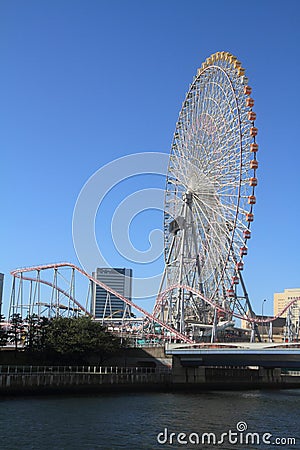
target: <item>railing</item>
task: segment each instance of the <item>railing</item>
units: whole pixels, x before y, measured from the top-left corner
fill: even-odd
[[[26,375],[35,374],[50,374],[48,373],[56,374],[60,374],[69,373],[76,374],[80,373],[85,374],[139,374],[162,373],[169,373],[171,370],[171,368],[167,366],[155,367],[127,367],[105,366],[40,366],[0,365],[0,374],[22,374]]]
[[[300,377],[300,369],[298,370],[282,370],[281,373],[282,376],[296,376]]]

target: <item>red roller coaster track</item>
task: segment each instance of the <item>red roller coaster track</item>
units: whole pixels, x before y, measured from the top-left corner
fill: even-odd
[[[74,264],[66,262],[58,263],[29,267],[21,268],[11,271],[11,275],[15,278],[41,283],[56,289],[61,293],[70,299],[86,314],[91,315],[89,311],[85,308],[66,291],[62,289],[50,282],[41,279],[24,276],[23,274],[35,271],[39,273],[44,270],[50,269],[67,268],[73,269],[81,274],[85,277],[111,294],[117,297],[138,311],[152,322],[159,324],[164,329],[168,331],[177,339],[186,343],[193,344],[193,340],[179,332],[159,319],[131,301],[100,281],[96,279]],[[251,323],[266,323],[274,321],[282,315],[297,299],[292,300],[281,312],[274,317],[270,318],[257,318],[245,317],[237,313],[233,313],[227,310],[207,299],[198,291],[190,286],[182,285],[175,285],[170,287],[160,294],[157,300],[157,306],[159,306],[166,295],[172,290],[181,288],[194,294],[218,310],[225,313],[230,314],[237,318],[245,320]],[[157,307],[155,312],[157,312]]]
[[[22,268],[11,271],[11,274],[13,277],[25,279],[42,283],[57,288],[52,283],[42,280],[38,278],[24,277],[23,274],[34,271],[40,272],[44,270],[51,269],[56,269],[64,267],[69,267],[80,273],[94,283],[120,299],[130,306],[137,310],[151,321],[155,322],[171,333],[177,339],[184,342],[192,344],[194,341],[153,316],[153,315],[148,312],[128,299],[98,280],[93,277],[83,270],[75,265],[67,262],[57,263],[53,264],[43,265],[32,267]],[[84,312],[89,314],[85,308],[72,298],[72,299]],[[69,294],[62,290],[59,291],[71,298]]]

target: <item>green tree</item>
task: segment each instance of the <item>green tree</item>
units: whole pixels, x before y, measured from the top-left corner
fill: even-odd
[[[26,321],[25,342],[25,349],[29,351],[39,351],[44,349],[45,345],[45,336],[47,331],[47,327],[49,323],[49,319],[44,317],[39,318],[37,314],[27,315]]]
[[[23,327],[23,320],[20,314],[18,313],[14,313],[10,318],[10,326],[9,335],[11,336],[15,346],[15,351],[19,350],[18,349],[18,343],[22,341]]]
[[[5,322],[5,318],[1,313],[0,318],[0,347],[6,346],[8,339],[8,333],[6,325],[2,324]]]
[[[46,330],[44,346],[45,350],[60,357],[74,361],[84,361],[87,356],[92,353],[98,355],[100,363],[108,356],[112,354],[121,348],[121,342],[119,338],[106,331],[100,324],[92,320],[88,317],[72,318],[65,318],[59,317],[50,320]]]
[[[46,339],[48,327],[50,323],[50,319],[45,317],[41,317],[39,320],[39,330],[38,339],[37,350],[44,350],[46,346]]]

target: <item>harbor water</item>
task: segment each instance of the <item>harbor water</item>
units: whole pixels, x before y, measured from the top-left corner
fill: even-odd
[[[8,397],[0,399],[0,446],[1,450],[50,449],[113,449],[146,450],[169,448],[203,449],[210,448],[250,450],[268,448],[300,449],[300,390],[262,390],[260,391],[217,391],[197,393],[127,393],[68,396],[64,395],[20,397]]]

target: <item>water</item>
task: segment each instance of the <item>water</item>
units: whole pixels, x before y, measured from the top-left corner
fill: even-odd
[[[42,449],[109,449],[147,450],[168,448],[179,449],[206,449],[213,448],[249,450],[269,448],[300,449],[300,390],[280,391],[261,391],[188,393],[106,394],[91,396],[62,396],[1,398],[0,403],[0,448],[5,450]],[[204,432],[215,433],[217,439],[230,429],[236,432],[237,422],[246,422],[247,431],[241,430],[238,436],[243,442],[237,445],[232,434],[230,443],[226,437],[222,444],[195,444],[195,433],[201,437]],[[245,435],[248,431],[259,433],[260,444],[245,444]],[[282,445],[272,444],[275,438],[290,438],[296,438],[296,445]],[[180,432],[186,433],[186,438],[179,436],[179,442],[190,438],[193,443],[181,444],[176,440]],[[263,433],[271,433],[269,445],[261,443]],[[176,433],[175,440],[171,436],[172,445],[164,443],[166,429],[169,443],[171,431]],[[160,436],[161,444],[157,443],[157,435],[162,432]],[[239,427],[246,426],[240,423]]]

